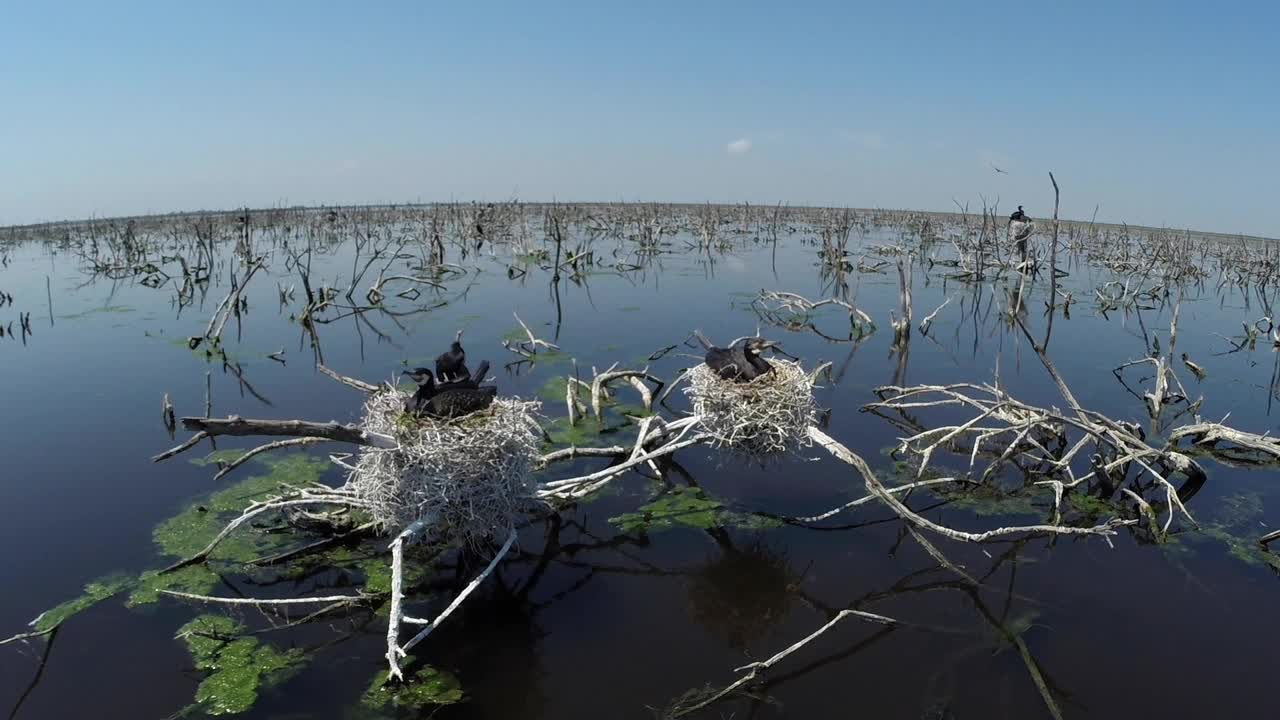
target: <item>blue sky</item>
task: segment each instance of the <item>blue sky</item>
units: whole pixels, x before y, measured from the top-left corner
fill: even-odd
[[[1063,215],[1104,220],[1280,236],[1280,207],[1274,187],[1280,159],[1280,50],[1276,41],[1280,10],[1275,3],[874,3],[424,3],[126,3],[9,1],[0,11],[0,224],[103,215],[241,206],[463,199],[639,200],[825,204],[945,210],[998,197],[1002,211],[1021,203],[1035,216],[1052,212],[1051,169],[1063,187]]]

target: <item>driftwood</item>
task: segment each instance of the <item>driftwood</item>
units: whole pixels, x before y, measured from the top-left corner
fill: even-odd
[[[862,477],[869,492],[880,499],[902,519],[921,529],[928,530],[953,540],[978,543],[1005,539],[1012,536],[1060,534],[1067,535],[1094,535],[1105,536],[1114,535],[1117,527],[1133,524],[1137,521],[1116,519],[1102,525],[1091,527],[1077,527],[1053,525],[1009,526],[978,533],[973,533],[955,530],[933,522],[914,512],[885,488],[868,464],[858,455],[814,426],[809,432],[814,441],[838,459],[853,466]]]
[[[1280,438],[1274,438],[1237,430],[1218,423],[1197,423],[1180,427],[1170,431],[1169,437],[1171,442],[1175,444],[1182,439],[1189,439],[1196,445],[1211,446],[1215,451],[1220,449],[1212,447],[1223,443],[1228,443],[1236,448],[1258,455],[1262,459],[1273,462],[1280,462]]]
[[[323,423],[298,420],[276,420],[248,419],[233,415],[222,419],[191,417],[180,418],[183,429],[203,433],[208,436],[277,436],[322,438],[334,441],[381,448],[395,448],[398,444],[394,437],[370,432],[355,424],[341,424],[334,421]]]
[[[868,411],[915,412],[923,408],[960,407],[971,409],[976,415],[964,423],[924,429],[900,440],[898,452],[912,456],[917,461],[917,478],[923,477],[934,454],[940,449],[969,457],[969,474],[984,481],[1017,457],[1040,469],[1041,483],[1055,490],[1055,515],[1059,509],[1063,493],[1091,481],[1121,486],[1130,468],[1136,468],[1163,489],[1171,512],[1161,532],[1169,530],[1175,508],[1194,523],[1166,474],[1177,471],[1196,481],[1204,479],[1204,472],[1194,460],[1175,450],[1153,448],[1142,439],[1135,428],[1078,407],[1075,415],[1022,403],[995,387],[960,383],[946,386],[882,387],[875,391],[883,400],[865,406]],[[1089,448],[1095,449],[1092,471],[1076,476],[1071,463]],[[979,473],[978,456],[995,457]],[[1155,468],[1156,464],[1167,469],[1162,473]]]

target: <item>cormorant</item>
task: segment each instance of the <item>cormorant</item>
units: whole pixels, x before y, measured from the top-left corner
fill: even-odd
[[[469,387],[436,386],[433,374],[427,368],[418,368],[412,371],[404,371],[420,386],[410,402],[409,411],[418,414],[424,414],[438,418],[455,418],[488,408],[496,396],[497,388],[493,386],[479,388]]]
[[[458,330],[449,350],[436,358],[436,374],[442,383],[452,382],[469,378],[470,374],[465,365],[465,352],[460,342],[463,330]]]
[[[1029,219],[1020,204],[1016,211],[1010,215],[1010,221],[1027,222]]]
[[[704,358],[705,363],[723,379],[730,379],[740,382],[746,382],[772,371],[772,365],[758,354],[764,350],[775,346],[775,344],[762,338],[746,338],[735,342],[728,348],[714,347],[700,332],[696,332],[697,337],[708,348]]]
[[[477,389],[486,378],[491,364],[486,360],[481,362],[474,373],[469,376],[464,376],[460,379],[445,383],[442,382],[437,388],[441,391],[451,389]]]
[[[402,374],[410,377],[418,386],[416,392],[406,403],[405,411],[411,413],[420,412],[430,398],[436,394],[437,390],[432,373],[428,368],[419,367],[412,370],[403,371]]]
[[[744,362],[746,366],[750,368],[746,378],[748,380],[767,374],[773,370],[773,366],[759,354],[764,350],[773,347],[775,343],[759,338],[750,338],[738,344],[737,351],[740,362]]]

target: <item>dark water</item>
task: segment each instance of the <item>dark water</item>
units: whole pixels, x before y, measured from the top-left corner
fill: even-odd
[[[1264,717],[1274,713],[1268,682],[1279,624],[1275,572],[1218,535],[1198,534],[1183,520],[1175,547],[1135,542],[1125,530],[1112,540],[1058,538],[974,546],[938,541],[948,556],[984,582],[976,591],[936,568],[890,512],[872,503],[812,529],[790,526],[766,530],[677,528],[625,534],[608,519],[634,510],[655,492],[650,480],[632,473],[599,498],[562,513],[550,564],[538,565],[549,540],[542,522],[523,529],[518,554],[418,651],[417,659],[458,676],[469,700],[438,714],[458,718],[645,718],[690,690],[730,683],[736,668],[792,645],[848,606],[909,622],[893,631],[851,618],[773,668],[752,693],[705,708],[694,717],[1048,718],[1049,714],[1013,636],[1020,638],[1066,717]],[[248,312],[226,330],[227,346],[266,405],[216,362],[188,350],[181,340],[201,333],[226,288],[225,270],[199,305],[178,313],[172,291],[92,276],[71,252],[31,243],[6,248],[0,288],[15,300],[0,310],[0,325],[32,312],[32,335],[0,338],[3,402],[0,496],[0,636],[19,632],[40,612],[78,595],[85,582],[115,571],[131,575],[159,565],[151,529],[212,489],[213,469],[188,463],[188,455],[156,465],[148,457],[172,445],[159,419],[161,395],[168,392],[180,415],[203,413],[206,370],[211,372],[214,415],[356,421],[359,395],[317,373],[306,335],[292,319],[303,301],[280,305],[276,284],[298,284],[280,256],[247,288]],[[471,358],[492,360],[502,393],[534,398],[547,381],[570,370],[564,359],[512,370],[500,340],[517,327],[512,310],[585,368],[637,362],[699,328],[721,341],[754,332],[759,322],[748,301],[761,287],[824,297],[815,247],[797,233],[772,246],[745,240],[729,251],[664,253],[643,270],[559,282],[559,318],[548,271],[509,278],[510,250],[467,260],[477,271],[448,283],[445,307],[401,317],[346,317],[318,328],[327,366],[375,382],[434,356],[462,326]],[[809,366],[829,359],[837,372],[816,399],[832,411],[828,433],[888,472],[898,429],[860,409],[883,384],[991,382],[997,373],[1010,394],[1036,405],[1064,405],[1022,334],[999,317],[1008,280],[972,285],[944,279],[954,268],[914,267],[916,321],[951,296],[927,338],[915,334],[905,362],[893,352],[887,312],[898,305],[897,273],[851,273],[848,281],[880,330],[857,345],[763,327]],[[167,718],[190,703],[202,676],[174,632],[201,609],[170,600],[131,611],[118,596],[70,618],[51,640],[0,647],[0,714],[20,703],[15,717]],[[1100,315],[1091,289],[1114,276],[1068,256],[1071,316],[1056,320],[1051,353],[1082,406],[1147,426],[1145,408],[1112,376],[1111,367],[1146,354],[1153,334],[1166,343],[1172,306]],[[1273,429],[1270,389],[1276,356],[1265,338],[1256,349],[1224,354],[1243,322],[1265,314],[1254,299],[1212,282],[1184,291],[1177,343],[1210,373],[1191,393],[1205,395],[1203,415],[1258,434]],[[384,619],[333,621],[263,638],[284,648],[332,641],[296,677],[268,688],[244,718],[389,718],[359,706],[360,695],[384,666]],[[804,516],[824,511],[865,493],[857,474],[817,449],[762,470],[697,447],[680,453],[675,481],[695,484],[735,508]],[[1280,521],[1273,469],[1236,469],[1206,460],[1210,480],[1188,505],[1194,516],[1247,545]],[[1029,521],[975,513],[921,494],[910,502],[936,521],[971,530]],[[350,248],[316,259],[313,276],[342,287],[351,276]],[[652,366],[664,378],[693,363],[684,344]],[[1046,283],[1036,283],[1029,304],[1031,326],[1041,328]],[[819,314],[819,325],[837,335],[847,323],[840,311]],[[260,592],[231,578],[216,594]],[[600,462],[552,468],[551,477],[567,477]],[[562,416],[564,403],[546,403],[545,415]],[[284,347],[287,366],[265,356]],[[890,229],[866,241],[893,241]]]

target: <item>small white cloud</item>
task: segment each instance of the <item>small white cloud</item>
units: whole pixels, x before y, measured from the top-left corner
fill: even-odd
[[[729,142],[726,147],[727,154],[736,155],[745,154],[751,150],[752,146],[752,142],[746,138],[742,138]]]

